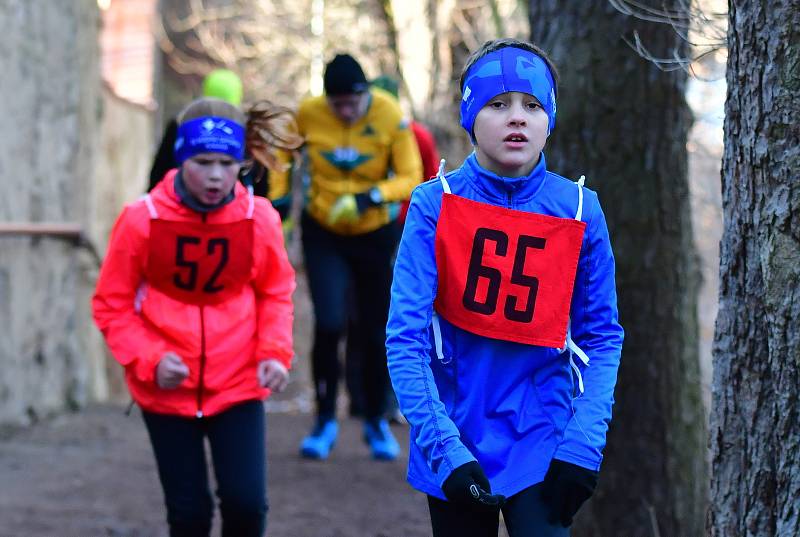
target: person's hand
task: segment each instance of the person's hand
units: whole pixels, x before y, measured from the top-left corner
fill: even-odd
[[[287,368],[279,361],[275,359],[267,359],[258,363],[258,378],[261,386],[280,393],[287,386],[289,374]]]
[[[358,205],[354,194],[344,194],[338,198],[331,208],[327,218],[328,224],[333,225],[341,221],[352,223],[358,220],[359,214]]]
[[[184,379],[188,378],[189,372],[189,368],[178,355],[173,352],[166,352],[162,357],[157,366],[156,371],[156,382],[159,387],[163,389],[174,389],[178,387]]]
[[[544,480],[542,490],[542,497],[549,510],[548,521],[552,524],[559,523],[564,527],[568,527],[572,524],[573,518],[583,503],[591,497],[597,484],[599,473],[561,460],[553,459]]]
[[[502,495],[492,495],[489,481],[479,464],[474,460],[456,468],[444,482],[442,489],[447,499],[452,502],[468,506],[485,509],[500,509],[507,499]]]

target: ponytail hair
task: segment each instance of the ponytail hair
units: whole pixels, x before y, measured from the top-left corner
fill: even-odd
[[[265,99],[257,102],[248,110],[246,128],[246,146],[249,153],[255,160],[267,168],[274,171],[284,171],[276,151],[294,152],[300,148],[304,141],[303,137],[298,134],[298,129],[293,112],[288,108],[276,105]]]
[[[178,124],[202,117],[221,117],[235,122],[245,128],[245,141],[246,152],[256,161],[265,167],[275,171],[284,171],[278,155],[278,151],[295,152],[305,141],[299,134],[294,114],[290,109],[276,105],[266,100],[257,101],[245,114],[238,107],[220,99],[205,97],[196,100],[185,107],[178,116]]]

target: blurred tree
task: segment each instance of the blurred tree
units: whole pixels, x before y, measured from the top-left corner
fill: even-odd
[[[672,26],[623,14],[609,2],[546,0],[530,2],[531,39],[551,54],[561,73],[557,124],[547,146],[548,167],[571,178],[586,174],[588,186],[598,191],[606,213],[616,258],[620,317],[626,333],[614,410],[598,491],[577,520],[574,535],[635,535],[694,536],[702,533],[707,494],[706,434],[701,395],[698,355],[697,293],[699,278],[690,217],[686,142],[691,119],[684,96],[687,78],[685,70],[662,71],[658,63],[642,58],[630,44],[638,39],[655,58],[686,58],[689,46]],[[629,3],[661,10],[663,1],[643,1]],[[687,24],[679,9],[684,3],[679,0],[674,13],[676,23]]]
[[[724,230],[721,244],[720,303],[715,336],[711,443],[713,459],[712,499],[708,529],[713,537],[800,535],[800,402],[798,398],[800,355],[800,222],[800,189],[797,182],[800,159],[800,5],[796,0],[777,0],[768,4],[743,0],[729,1],[727,92],[722,183]]]
[[[430,127],[436,137],[442,156],[447,159],[449,169],[457,166],[472,149],[469,139],[459,124],[459,111],[460,95],[459,78],[466,57],[486,40],[504,36],[526,39],[529,31],[526,12],[527,0],[494,0],[486,3],[467,0],[379,0],[393,8],[401,70],[406,80],[404,91],[410,102],[415,117]],[[419,62],[421,57],[427,57],[425,62]]]
[[[270,2],[251,0],[161,0],[156,27],[156,34],[161,52],[161,74],[156,84],[165,120],[171,118],[191,97],[199,94],[199,86],[205,74],[216,67],[230,68],[239,74],[244,84],[246,102],[266,98],[285,105],[294,105],[298,97],[309,91],[310,67],[314,53],[324,47],[320,35],[315,35],[309,22],[313,0],[274,0]]]
[[[413,115],[431,127],[451,166],[457,165],[472,148],[458,123],[459,75],[465,57],[484,41],[502,34],[525,38],[528,32],[525,0],[496,0],[486,3],[469,0],[221,0],[160,0],[156,32],[162,54],[154,93],[160,105],[162,123],[166,122],[199,91],[199,84],[205,74],[215,67],[226,67],[238,72],[244,81],[246,102],[266,98],[291,107],[304,95],[321,89],[322,65],[337,52],[348,51],[358,58],[368,75],[390,74],[402,80],[401,99]]]

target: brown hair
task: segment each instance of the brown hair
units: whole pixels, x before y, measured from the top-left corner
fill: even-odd
[[[276,105],[266,100],[256,102],[245,114],[238,107],[219,99],[206,97],[196,100],[185,107],[178,116],[178,124],[194,119],[210,116],[227,118],[245,127],[245,140],[247,152],[258,162],[269,169],[278,170],[280,166],[276,151],[294,151],[302,145],[305,140],[299,135],[294,115],[290,109]]]
[[[510,47],[519,48],[533,53],[542,58],[550,71],[553,78],[555,92],[557,95],[557,88],[559,76],[556,68],[554,64],[547,54],[539,47],[531,43],[511,38],[503,38],[487,41],[470,55],[466,61],[460,77],[460,89],[463,93],[464,84],[467,73],[474,63],[487,54],[503,48]]]

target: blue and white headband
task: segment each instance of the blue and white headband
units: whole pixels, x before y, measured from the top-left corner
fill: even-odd
[[[556,114],[556,100],[554,79],[545,61],[535,53],[517,47],[505,47],[489,53],[479,59],[470,68],[465,78],[460,108],[461,114],[461,125],[473,139],[473,127],[475,119],[479,112],[491,99],[500,94],[515,91],[534,95],[549,117],[548,133],[554,129]]]
[[[177,163],[181,164],[186,160],[200,153],[223,153],[239,161],[244,158],[245,140],[245,131],[243,126],[228,118],[206,116],[187,121],[179,125],[176,141],[174,147],[174,155]]]

